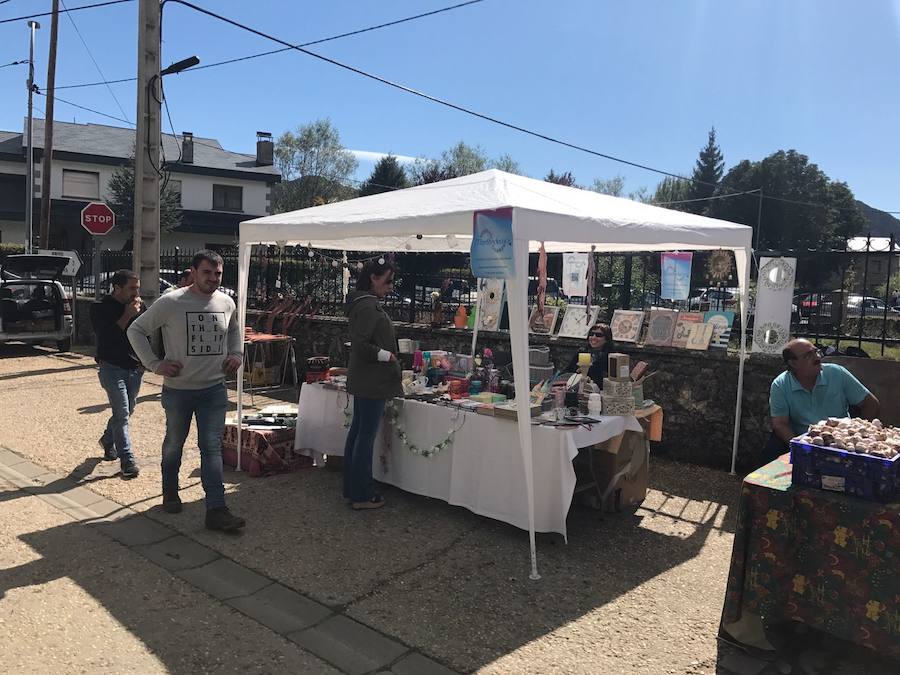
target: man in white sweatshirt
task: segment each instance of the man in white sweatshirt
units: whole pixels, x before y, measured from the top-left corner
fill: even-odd
[[[228,401],[224,379],[240,367],[243,361],[242,342],[234,301],[227,295],[218,291],[223,271],[223,260],[216,252],[206,250],[196,253],[192,262],[193,284],[163,295],[128,328],[127,334],[136,354],[148,370],[164,376],[162,405],[166,412],[166,433],[162,448],[162,475],[163,507],[166,512],[177,513],[183,509],[179,494],[179,473],[184,443],[189,432],[192,417],[196,417],[199,447],[201,455],[201,480],[206,496],[206,528],[233,533],[244,526],[245,520],[230,513],[225,503],[221,443]],[[162,360],[154,352],[149,341],[160,330],[166,352]]]

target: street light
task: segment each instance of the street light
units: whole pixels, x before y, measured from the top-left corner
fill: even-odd
[[[33,134],[33,94],[35,89],[34,80],[34,53],[35,31],[40,28],[40,24],[34,20],[26,22],[30,30],[29,67],[29,74],[27,82],[28,98],[28,107],[26,139],[27,165],[26,195],[25,214],[27,226],[27,238],[25,248],[25,253],[30,253],[33,239],[33,215],[34,181]]]
[[[193,56],[175,63],[160,71],[160,76],[179,73],[200,63],[199,57]]]

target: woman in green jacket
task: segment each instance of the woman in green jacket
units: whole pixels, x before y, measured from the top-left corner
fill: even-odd
[[[392,263],[380,259],[366,264],[360,272],[356,285],[356,290],[348,294],[346,306],[351,344],[347,384],[348,391],[354,398],[352,421],[345,445],[343,464],[343,493],[354,509],[374,509],[384,505],[384,499],[374,491],[372,472],[374,443],[387,400],[402,394],[401,368],[396,356],[398,348],[392,322],[379,302],[393,287],[395,269]]]

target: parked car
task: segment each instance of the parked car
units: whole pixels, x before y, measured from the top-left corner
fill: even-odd
[[[849,295],[847,298],[847,304],[842,317],[858,317],[863,316],[876,318],[885,316],[885,310],[887,310],[887,317],[896,319],[900,317],[900,309],[886,306],[883,299],[869,296]],[[820,316],[827,317],[831,317],[833,303],[830,301],[819,304],[818,309]]]
[[[712,288],[704,291],[688,300],[689,308],[692,311],[719,310],[724,310],[735,309],[737,304],[737,293],[729,289]]]
[[[0,343],[18,341],[35,344],[53,342],[60,351],[70,351],[74,328],[72,302],[60,281],[62,273],[69,261],[68,257],[45,255],[11,255],[4,260],[0,269]]]

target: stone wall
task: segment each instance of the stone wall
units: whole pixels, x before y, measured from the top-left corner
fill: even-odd
[[[654,447],[654,451],[675,459],[725,469],[730,467],[739,358],[735,354],[717,350],[703,352],[619,344],[616,350],[629,354],[633,361],[646,359],[659,373],[646,383],[644,396],[660,403],[665,411],[664,439]],[[758,466],[762,448],[769,436],[768,395],[770,382],[781,370],[781,359],[753,355],[746,361],[742,421],[739,448],[739,467],[748,470]],[[333,364],[345,364],[344,344],[348,339],[346,318],[300,318],[292,326],[300,368],[305,368],[305,359],[311,356],[330,355]],[[445,349],[456,352],[470,353],[472,331],[447,328],[433,329],[427,325],[396,323],[397,337],[419,340],[421,348]],[[553,363],[564,367],[576,352],[583,348],[584,341],[532,335],[529,343],[549,345]],[[478,341],[478,348],[509,349],[509,339],[506,333],[481,332]],[[247,323],[254,319],[252,312]]]
[[[621,344],[616,350],[629,354],[633,361],[645,359],[658,374],[645,384],[645,396],[661,404],[665,410],[664,441],[654,445],[653,451],[678,460],[724,469],[730,468],[738,367],[738,358],[734,353],[717,350],[702,352]],[[770,432],[768,413],[768,392],[771,381],[781,370],[780,359],[751,354],[746,363],[738,463],[739,469],[749,470],[759,465],[760,453]],[[289,330],[296,339],[299,375],[302,380],[306,357],[329,355],[333,364],[344,364],[346,358],[344,344],[348,339],[346,318],[315,317],[298,319]],[[396,323],[397,337],[419,340],[421,347],[469,353],[471,345],[472,331],[447,328],[433,329],[427,325]],[[552,361],[563,368],[584,345],[584,341],[531,335],[530,344],[550,346]],[[88,317],[90,301],[80,298],[76,303],[76,344],[93,345],[93,335]],[[477,347],[509,350],[509,337],[504,332],[481,332]],[[248,314],[248,326],[261,321],[262,315],[251,310]]]

